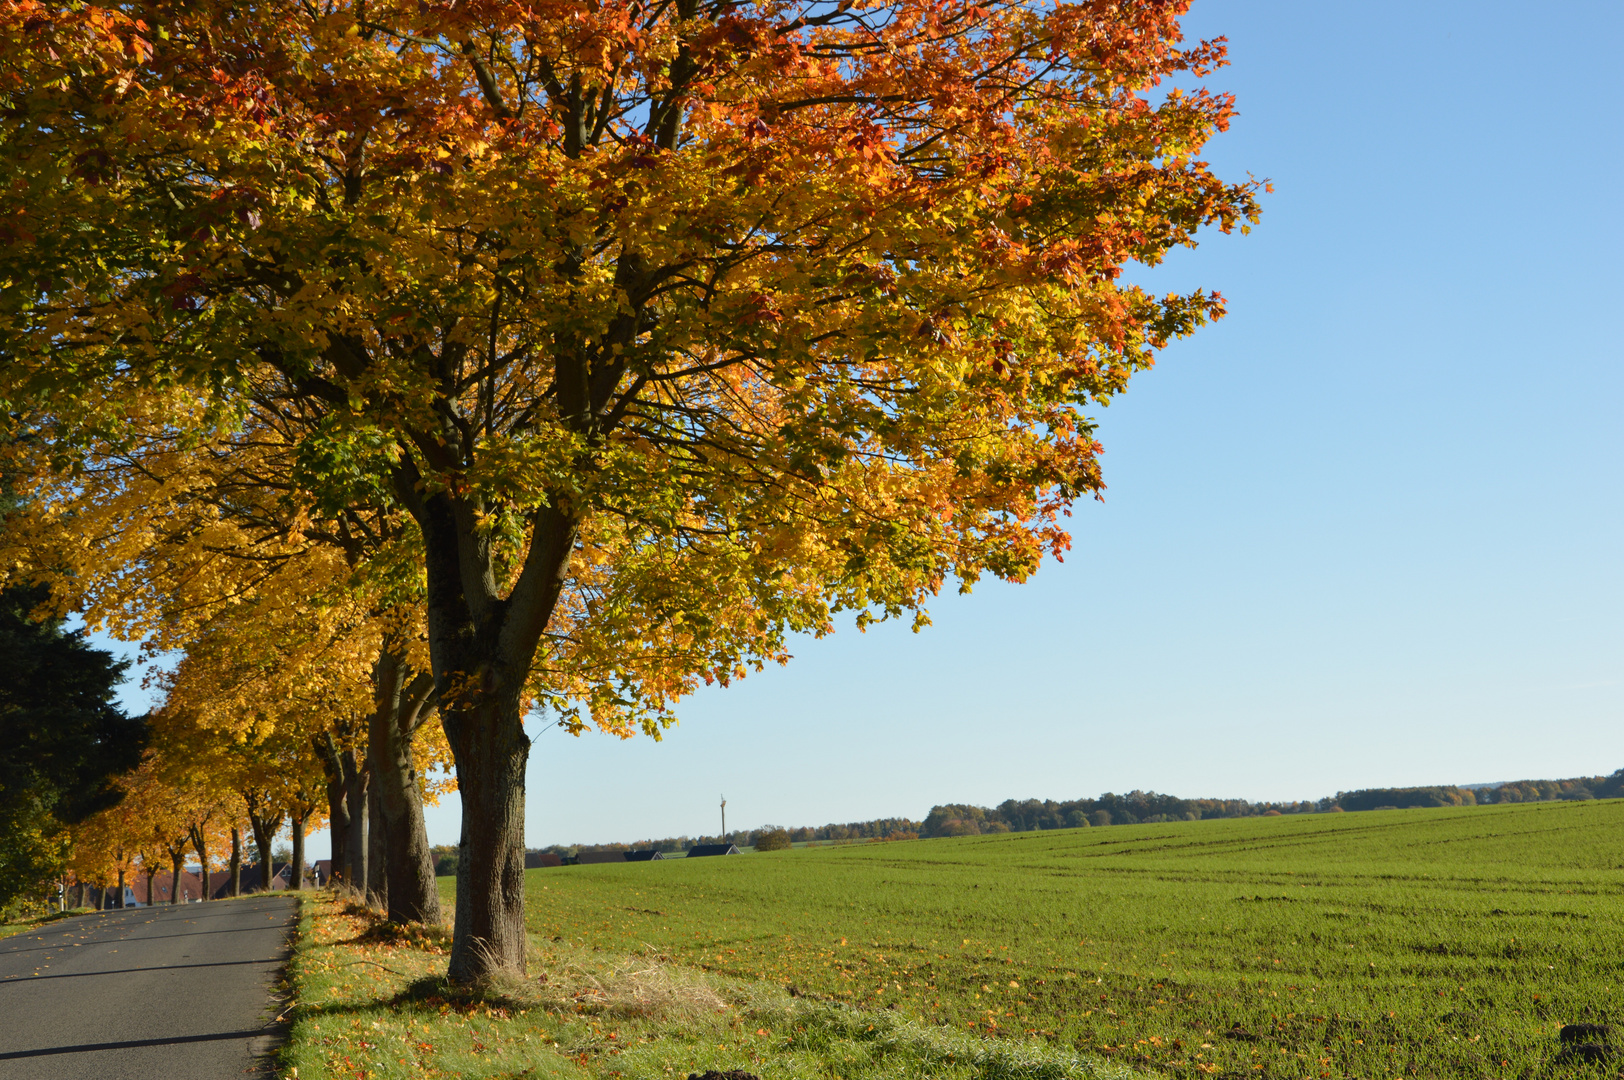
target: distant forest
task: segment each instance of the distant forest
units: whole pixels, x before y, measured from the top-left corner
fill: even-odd
[[[1592,799],[1624,797],[1623,769],[1610,775],[1554,780],[1531,780],[1467,787],[1449,785],[1405,788],[1376,788],[1342,792],[1316,801],[1286,802],[1254,802],[1242,799],[1187,798],[1136,790],[1123,795],[1107,793],[1096,798],[1068,800],[1009,799],[993,808],[962,804],[935,805],[923,821],[896,818],[786,829],[794,843],[850,843],[1223,818]],[[571,856],[583,850],[621,850],[654,848],[667,853],[681,852],[696,844],[732,843],[745,848],[763,833],[781,828],[766,824],[758,829],[731,831],[726,835],[679,836],[625,843],[552,845],[532,850]],[[433,848],[442,875],[455,873],[456,846]]]
[[[1449,785],[1406,788],[1377,788],[1343,792],[1315,801],[1287,802],[1253,802],[1242,799],[1193,799],[1136,790],[1124,795],[1107,793],[1096,798],[1056,802],[1052,800],[1007,800],[994,808],[954,804],[934,807],[917,829],[920,837],[935,837],[1239,817],[1477,805],[1624,797],[1624,769],[1610,775],[1556,780],[1524,780],[1495,785],[1464,787]]]

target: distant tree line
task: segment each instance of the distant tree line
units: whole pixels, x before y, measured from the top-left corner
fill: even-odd
[[[1463,787],[1450,785],[1404,788],[1377,788],[1343,792],[1315,801],[1281,802],[1255,802],[1243,799],[1191,799],[1139,790],[1122,795],[1107,793],[1096,798],[1061,801],[1032,799],[1004,801],[994,809],[955,803],[935,806],[917,831],[923,837],[977,835],[1068,828],[1258,816],[1474,805],[1624,797],[1624,769],[1610,775],[1554,780],[1524,780],[1489,786]]]
[[[1315,813],[1457,806],[1624,797],[1623,769],[1610,775],[1553,780],[1527,780],[1471,787],[1447,785],[1401,788],[1375,788],[1343,792],[1314,801],[1252,801],[1243,799],[1185,798],[1137,789],[1124,794],[1106,793],[1096,798],[1069,800],[1009,799],[993,808],[964,804],[935,805],[923,822],[901,817],[810,827],[786,828],[774,825],[713,835],[671,837],[632,843],[557,844],[533,850],[571,856],[583,850],[623,850],[655,848],[666,853],[682,852],[697,844],[727,843],[773,851],[794,843],[848,843],[1036,831],[1040,830]],[[440,876],[455,874],[457,850],[454,845],[433,848]]]
[[[683,853],[693,846],[726,843],[763,850],[777,850],[795,843],[846,843],[918,839],[923,823],[906,818],[896,817],[821,826],[790,828],[769,824],[750,830],[731,830],[726,834],[685,835],[628,842],[555,844],[528,850],[572,857],[582,851],[616,851],[657,849],[663,853]],[[456,873],[457,845],[445,845],[432,848],[440,877]]]
[[[1624,769],[1607,776],[1580,777],[1562,780],[1522,780],[1494,786],[1476,787],[1439,786],[1395,789],[1371,789],[1339,793],[1332,802],[1336,808],[1348,811],[1426,807],[1461,806],[1550,801],[1568,801],[1624,797]]]

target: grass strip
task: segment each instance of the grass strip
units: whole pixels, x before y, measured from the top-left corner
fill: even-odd
[[[0,924],[0,938],[35,929],[71,917],[94,913],[96,909],[88,907],[83,907],[63,911],[53,912],[12,922]]]
[[[630,955],[531,936],[531,978],[506,980],[472,990],[449,986],[443,977],[450,942],[445,930],[396,927],[365,907],[325,894],[304,897],[298,944],[288,970],[294,997],[289,1041],[281,1053],[281,1075],[288,1080],[317,1078],[520,1077],[667,1079],[711,1071],[739,1070],[777,1080],[879,1080],[883,1077],[952,1080],[1131,1080],[1133,1072],[1066,1048],[942,1029],[895,1011],[858,1009],[838,1002],[794,997],[772,983],[700,973],[652,952]]]

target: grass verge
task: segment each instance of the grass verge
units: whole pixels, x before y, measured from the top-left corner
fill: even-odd
[[[300,939],[288,971],[296,1002],[280,1074],[288,1080],[319,1078],[540,1077],[661,1080],[709,1071],[740,1070],[778,1080],[878,1080],[882,1077],[952,1080],[1127,1080],[1133,1072],[1063,1048],[1008,1039],[992,1040],[931,1025],[892,1010],[869,1011],[832,1001],[792,997],[776,984],[696,972],[652,951],[641,954],[618,953],[531,935],[530,966],[535,975],[470,992],[449,986],[442,977],[450,944],[446,931],[400,928],[357,904],[322,894],[303,897]]]
[[[83,907],[26,918],[10,922],[0,923],[0,938],[31,930],[70,917],[92,913],[96,910],[89,907]]]

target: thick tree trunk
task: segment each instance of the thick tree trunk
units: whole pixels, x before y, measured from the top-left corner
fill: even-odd
[[[116,907],[119,909],[124,909],[126,905],[125,899],[126,897],[126,874],[125,869],[121,867],[118,872],[117,891],[117,898]]]
[[[233,826],[231,830],[231,854],[229,864],[229,875],[228,894],[233,897],[242,896],[242,841],[239,828]]]
[[[369,725],[368,753],[373,799],[372,831],[383,838],[384,891],[389,920],[399,923],[438,923],[442,916],[433,862],[424,822],[421,795],[412,758],[412,741],[432,690],[432,677],[424,673],[412,675],[399,652],[386,643],[374,668],[375,710]]]
[[[455,982],[474,982],[502,969],[525,972],[524,890],[524,839],[525,771],[529,748],[516,701],[499,718],[446,715],[445,721],[457,763],[463,823],[456,890],[456,909],[449,977]]]
[[[150,907],[156,904],[153,886],[156,873],[156,866],[152,864],[146,864],[146,899],[145,904]]]
[[[379,806],[379,787],[375,774],[369,766],[368,773],[370,779],[367,804],[368,810],[368,832],[366,902],[371,907],[387,910],[388,896],[386,869],[389,856],[387,841],[387,833],[382,820],[383,816]]]
[[[183,899],[183,879],[184,847],[177,852],[171,852],[172,870],[172,881],[170,887],[170,905],[180,904]]]
[[[369,775],[353,750],[342,753],[346,782],[346,800],[348,815],[347,856],[345,884],[359,894],[364,893],[368,879],[368,852],[367,843],[368,821],[368,797]]]
[[[290,821],[292,834],[291,847],[292,851],[289,881],[289,887],[298,890],[303,889],[305,877],[305,818],[303,810],[293,812]]]
[[[505,599],[497,590],[498,572],[482,522],[482,507],[441,490],[425,498],[412,459],[402,457],[393,485],[418,522],[423,536],[428,635],[441,716],[455,762],[463,818],[453,942],[448,974],[453,983],[474,983],[501,971],[523,973],[526,967],[523,888],[525,769],[530,743],[523,730],[521,700],[535,652],[561,594],[579,524],[556,504],[536,514],[522,570]],[[560,403],[568,415],[585,412],[584,387],[560,388]]]
[[[76,881],[76,887],[75,908],[82,908],[86,906],[86,884],[82,881]]]
[[[206,839],[200,827],[194,827],[191,831],[191,838],[200,860],[200,902],[206,902],[211,899],[210,875],[206,849]]]

